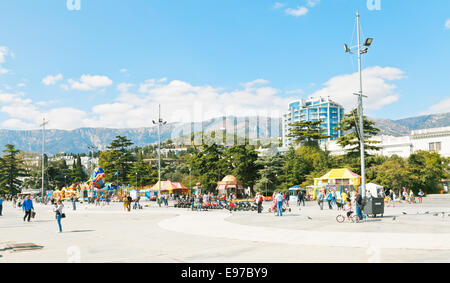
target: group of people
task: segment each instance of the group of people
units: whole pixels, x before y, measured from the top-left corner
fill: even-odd
[[[24,214],[23,218],[23,222],[31,222],[31,219],[35,217],[36,214],[33,201],[30,195],[26,195],[24,199],[20,197],[10,197],[6,198],[7,201],[11,201],[13,204],[13,208],[18,208],[22,210]],[[59,232],[62,233],[62,228],[61,219],[66,217],[63,211],[64,206],[61,200],[57,200],[54,207],[53,211],[55,212],[55,217],[57,221]],[[2,196],[0,196],[0,216],[2,216],[3,210],[3,204],[4,200]]]
[[[402,187],[400,194],[400,198],[397,197],[397,195],[394,190],[390,189],[387,194],[389,198],[388,205],[394,207],[396,201],[401,200],[405,201],[410,204],[412,204],[416,203],[416,198],[414,193],[411,189],[408,194],[406,187]],[[422,189],[420,189],[417,196],[418,201],[419,205],[423,203],[423,198],[425,194]]]
[[[284,194],[280,191],[275,191],[272,196],[272,210],[276,216],[283,216],[283,210],[285,209],[284,205],[289,206],[289,196],[285,194]]]

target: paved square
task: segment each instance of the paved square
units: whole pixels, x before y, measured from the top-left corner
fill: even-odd
[[[399,204],[394,208],[386,207],[384,218],[369,219],[363,223],[338,223],[335,219],[339,212],[335,210],[320,210],[315,202],[309,202],[306,207],[291,206],[293,211],[280,218],[266,211],[269,205],[265,203],[265,212],[260,215],[254,212],[229,212],[225,210],[198,212],[175,208],[160,208],[153,202],[142,210],[124,211],[120,202],[103,207],[79,204],[74,212],[69,202],[64,205],[67,218],[63,219],[63,233],[57,233],[57,224],[51,206],[35,205],[37,216],[31,223],[23,223],[21,210],[13,208],[11,203],[4,203],[4,216],[0,216],[0,262],[189,262],[450,262],[450,195],[437,195],[424,198],[424,204]],[[29,250],[11,249],[10,244],[36,244],[42,248]]]

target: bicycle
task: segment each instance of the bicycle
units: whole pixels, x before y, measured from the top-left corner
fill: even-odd
[[[354,223],[355,222],[355,218],[352,213],[351,215],[347,217],[347,215],[341,214],[336,217],[336,219],[338,223],[342,223],[345,222],[346,219],[350,222]]]

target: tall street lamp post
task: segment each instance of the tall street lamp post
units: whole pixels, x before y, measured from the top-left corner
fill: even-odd
[[[361,194],[363,198],[366,196],[366,192],[365,155],[364,136],[363,113],[363,97],[368,97],[363,94],[362,74],[361,59],[361,55],[366,54],[373,41],[373,38],[367,38],[364,44],[361,46],[360,27],[360,16],[358,11],[356,16],[357,20],[357,35],[358,45],[355,47],[350,47],[346,44],[344,45],[346,53],[353,54],[357,51],[358,57],[358,62],[360,91],[354,94],[358,96],[358,106],[359,126],[359,130],[357,124],[357,131],[360,138],[360,144],[361,166]]]
[[[161,105],[159,105],[159,109],[158,120],[156,123],[153,119],[152,123],[158,126],[158,196],[160,196],[161,190],[161,126],[165,125],[167,122],[162,120],[161,117]]]
[[[46,118],[43,118],[43,122],[40,126],[42,127],[42,164],[42,186],[41,188],[42,198],[44,198],[45,192],[44,181],[44,177],[45,159],[45,127],[49,122],[44,119]]]

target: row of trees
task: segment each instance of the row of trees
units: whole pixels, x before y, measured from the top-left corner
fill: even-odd
[[[200,182],[206,190],[213,191],[221,179],[227,175],[233,175],[243,183],[244,187],[250,187],[259,192],[270,194],[275,190],[286,190],[294,185],[311,186],[315,177],[319,177],[332,168],[348,168],[356,173],[360,174],[360,136],[357,129],[358,119],[355,109],[344,118],[336,130],[346,133],[336,141],[346,149],[347,154],[340,156],[333,156],[326,150],[319,147],[319,140],[327,138],[320,127],[321,122],[304,122],[293,124],[290,136],[295,140],[298,146],[290,148],[286,153],[269,156],[259,157],[254,145],[238,145],[227,147],[215,144],[198,146],[189,146],[187,151],[176,154],[171,151],[162,161],[162,179],[180,182],[187,187]],[[449,159],[433,152],[419,151],[406,158],[395,156],[389,158],[370,154],[377,151],[377,141],[371,140],[379,131],[373,122],[364,117],[364,131],[367,180],[396,190],[404,186],[417,191],[421,189],[428,193],[437,192],[442,188],[440,180],[449,178]],[[157,156],[157,149],[155,145],[136,147],[127,137],[117,136],[105,151],[95,153],[99,158],[99,164],[105,171],[105,181],[120,184],[128,184],[141,186],[154,185],[158,179],[156,160]],[[13,145],[7,145],[0,160],[0,193],[10,192],[17,193],[21,186],[31,188],[41,188],[41,166],[24,166],[23,153],[15,149]],[[46,174],[45,184],[48,189],[86,181],[88,177],[81,164],[80,156],[78,154],[75,164],[69,168],[64,160],[49,162],[47,157],[44,158]],[[167,140],[163,148],[173,148],[174,144]]]

